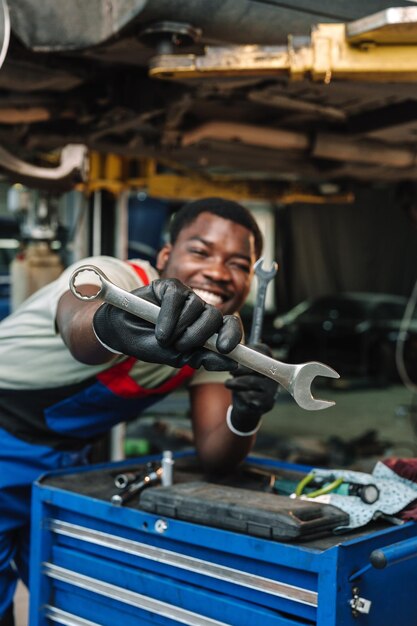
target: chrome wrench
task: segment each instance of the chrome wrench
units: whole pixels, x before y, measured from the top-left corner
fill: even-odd
[[[245,366],[278,382],[289,392],[300,407],[307,410],[318,410],[330,407],[335,402],[316,399],[312,396],[311,385],[315,376],[322,376],[330,378],[339,378],[339,374],[331,368],[319,362],[310,362],[296,365],[283,363],[256,351],[240,343],[227,356],[238,363]],[[69,283],[70,289],[74,296],[81,300],[90,301],[100,298],[104,301],[116,307],[126,311],[155,325],[160,310],[159,306],[145,300],[113,284],[100,269],[92,265],[84,265],[75,270],[71,276]],[[93,273],[99,280],[100,285],[97,293],[85,297],[77,288],[76,279],[80,274],[85,272]],[[215,333],[205,342],[204,347],[218,353],[216,346],[217,334]]]
[[[253,314],[252,325],[248,344],[253,345],[260,342],[262,337],[262,330],[267,288],[270,282],[275,276],[279,267],[276,262],[273,262],[270,270],[263,269],[264,258],[262,257],[257,260],[254,266],[254,272],[257,278],[257,289]]]

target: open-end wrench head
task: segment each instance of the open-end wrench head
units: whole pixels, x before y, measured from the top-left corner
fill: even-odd
[[[300,369],[294,377],[291,386],[291,392],[295,400],[300,407],[307,410],[320,410],[333,406],[336,402],[317,399],[312,396],[311,389],[312,382],[316,376],[321,376],[329,378],[337,379],[341,376],[335,370],[319,362],[311,362],[309,363],[300,364]]]
[[[278,268],[278,264],[274,261],[271,266],[269,270],[264,269],[263,266],[264,261],[264,257],[260,257],[255,263],[253,267],[254,267],[254,272],[258,277],[270,281],[276,275]]]
[[[254,264],[255,265],[253,267],[255,274],[260,266],[261,268],[264,261],[264,257],[260,257]]]

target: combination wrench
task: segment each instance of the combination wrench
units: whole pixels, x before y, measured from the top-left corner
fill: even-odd
[[[339,378],[339,374],[331,368],[319,362],[310,362],[299,364],[288,364],[276,360],[252,349],[242,344],[238,344],[227,356],[236,362],[270,378],[281,384],[293,397],[297,404],[302,408],[308,410],[318,410],[327,408],[335,404],[335,402],[316,399],[312,396],[311,385],[316,375],[331,378]],[[128,312],[153,324],[157,321],[160,307],[137,296],[113,284],[100,269],[92,265],[83,265],[74,271],[70,277],[69,286],[74,296],[83,301],[91,301],[99,298],[112,305]],[[76,279],[83,272],[92,272],[99,280],[100,285],[96,294],[84,296],[77,288]],[[204,347],[218,353],[216,346],[217,334],[215,333],[205,342]]]
[[[262,330],[265,306],[265,303],[267,288],[270,282],[275,276],[277,272],[278,266],[276,262],[273,262],[270,270],[263,269],[264,258],[262,257],[257,260],[254,266],[254,272],[257,279],[257,288],[252,323],[248,344],[253,345],[262,341]]]

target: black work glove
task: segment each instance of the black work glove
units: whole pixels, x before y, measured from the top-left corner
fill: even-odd
[[[225,382],[225,386],[231,390],[233,399],[231,410],[228,416],[228,424],[232,431],[243,436],[253,434],[257,429],[263,414],[269,411],[273,408],[278,388],[278,383],[273,380],[250,369],[240,365],[233,373],[233,377]],[[272,356],[271,350],[264,344],[254,344],[249,347],[268,356]]]
[[[223,317],[220,311],[215,307],[206,303],[190,289],[176,279],[161,279],[153,281],[150,285],[136,289],[132,293],[161,307],[156,326],[125,311],[106,303],[99,307],[94,316],[93,325],[97,338],[108,348],[143,361],[165,364],[178,368],[187,365],[197,369],[203,365],[207,370],[230,371],[237,368],[236,362],[222,355],[231,351],[241,341],[242,331],[240,319],[231,315]],[[216,331],[218,335],[216,347],[222,354],[218,354],[202,347],[207,339]]]

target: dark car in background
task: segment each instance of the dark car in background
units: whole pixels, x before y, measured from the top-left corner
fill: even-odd
[[[313,360],[324,362],[338,371],[341,376],[340,384],[346,379],[358,378],[383,384],[399,380],[395,359],[395,351],[401,323],[407,303],[407,298],[395,295],[379,293],[346,292],[339,294],[322,296],[312,300],[306,300],[284,314],[277,317],[265,327],[264,341],[272,346],[277,355],[288,362],[297,363]]]

